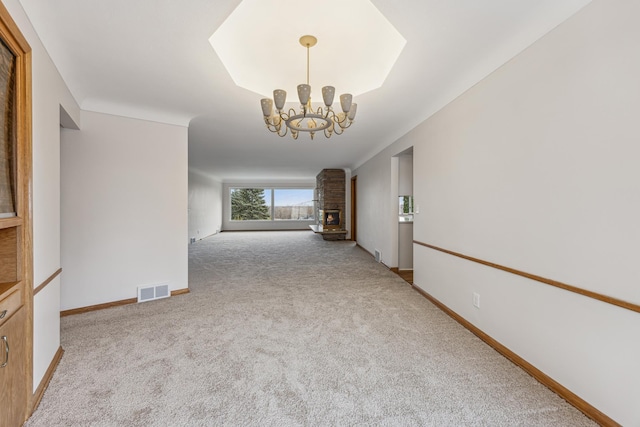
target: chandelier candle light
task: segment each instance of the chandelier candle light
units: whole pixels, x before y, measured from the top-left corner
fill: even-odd
[[[283,138],[290,128],[292,138],[297,139],[299,132],[308,132],[312,140],[316,132],[323,131],[326,138],[330,138],[334,133],[340,135],[353,123],[357,109],[357,104],[352,102],[352,94],[340,94],[340,100],[342,112],[335,113],[332,107],[335,91],[334,86],[326,86],[321,89],[325,108],[321,107],[314,111],[311,104],[311,87],[309,83],[309,51],[317,42],[317,38],[311,35],[305,35],[300,38],[300,44],[307,48],[307,83],[298,85],[297,90],[300,103],[300,111],[296,112],[292,107],[287,113],[283,111],[286,100],[286,91],[281,89],[273,90],[273,99],[265,98],[260,101],[267,129]],[[274,115],[274,104],[276,111]]]

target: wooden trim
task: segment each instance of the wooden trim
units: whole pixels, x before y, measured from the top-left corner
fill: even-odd
[[[62,268],[60,268],[55,272],[41,284],[36,288],[34,289],[33,293],[34,297],[36,295],[50,283],[62,272]]]
[[[536,281],[597,300],[616,306],[636,312],[640,313],[640,305],[635,304],[622,300],[580,288],[557,281],[528,273],[490,262],[468,256],[414,240],[413,243],[432,249],[474,262],[510,273]]]
[[[394,273],[398,274],[400,270],[399,269],[398,267],[390,267],[389,270]]]
[[[186,294],[190,293],[190,289],[188,288],[182,288],[184,289],[180,289],[171,291],[171,296],[174,296]]]
[[[137,303],[137,298],[126,299],[117,301],[89,306],[66,310],[60,312],[60,316],[62,317],[84,313],[94,311],[111,308],[119,306]]]
[[[612,419],[556,381],[515,353],[472,324],[425,291],[413,284],[411,285],[414,289],[444,312],[501,354],[533,377],[538,381],[560,396],[587,416],[603,426],[621,426]]]
[[[89,306],[66,310],[60,312],[60,316],[62,317],[95,311],[116,307],[125,305],[134,304],[138,302],[137,298],[132,298]],[[180,295],[190,293],[189,287],[177,290],[171,291],[171,296]]]
[[[64,353],[63,347],[59,347],[56,353],[40,383],[36,390],[33,394],[32,401],[33,402],[30,413],[31,414],[36,410],[39,405],[46,390],[55,372]]]
[[[23,245],[23,277],[25,289],[25,303],[27,311],[27,332],[26,336],[27,374],[26,378],[27,386],[26,418],[30,415],[29,410],[32,406],[34,342],[33,331],[34,327],[33,288],[33,215],[32,187],[33,183],[33,167],[32,160],[33,156],[32,139],[32,56],[31,49],[26,40],[20,33],[16,25],[16,29],[20,35],[19,40],[20,45],[24,52],[21,56],[21,62],[23,67],[22,76],[19,80],[21,86],[19,95],[24,99],[19,114],[22,118],[19,122],[19,137],[23,144],[22,155],[24,155],[22,177],[22,198],[23,234],[24,238]]]
[[[351,178],[351,241],[357,241],[357,175]]]
[[[17,47],[22,51],[26,53],[32,52],[30,46],[4,5],[5,4],[0,3],[0,14],[2,18],[2,28],[0,28],[0,35],[5,42],[13,49]]]
[[[15,227],[22,225],[22,218],[18,217],[12,217],[8,218],[1,218],[0,221],[0,229]]]

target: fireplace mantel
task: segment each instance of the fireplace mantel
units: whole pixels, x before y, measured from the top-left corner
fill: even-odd
[[[311,225],[309,226],[314,233],[322,235],[324,240],[345,240],[346,235],[348,231],[341,229],[325,229],[320,225]]]

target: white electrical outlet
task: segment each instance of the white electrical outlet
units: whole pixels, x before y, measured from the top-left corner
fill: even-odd
[[[480,296],[478,293],[474,292],[473,295],[473,306],[477,308],[480,308]]]

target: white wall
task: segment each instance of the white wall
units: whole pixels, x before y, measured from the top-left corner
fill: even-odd
[[[398,268],[401,270],[409,270],[413,269],[413,222],[398,222]]]
[[[62,264],[65,280],[62,287],[61,304],[63,310],[137,297],[137,286],[168,283],[171,290],[188,288],[187,250],[188,240],[187,190],[188,182],[187,159],[187,128],[178,126],[82,111],[82,130],[63,130],[62,137],[61,207],[62,211]]]
[[[595,1],[397,142],[399,146],[414,146],[414,196],[421,213],[415,215],[414,236],[416,240],[634,303],[640,305],[640,265],[637,261],[637,244],[640,240],[640,223],[638,118],[640,114],[640,52],[636,46],[640,36],[640,3],[621,0]],[[457,313],[622,425],[640,425],[637,386],[640,382],[640,314],[416,245],[414,271],[415,283]],[[360,206],[359,240],[367,235],[366,246],[385,246],[383,233],[367,216],[367,210],[385,202],[389,150],[359,168],[358,178]],[[472,306],[472,292],[481,294],[481,309]]]
[[[398,195],[400,196],[413,195],[413,156],[412,151],[411,153],[398,156],[399,181],[398,182]]]
[[[52,62],[31,25],[18,0],[2,0],[5,6],[32,48],[32,120],[33,168],[32,202],[33,206],[33,287],[37,287],[54,274],[60,267],[60,206],[59,202],[60,168],[59,158],[60,136],[60,106],[62,105],[72,120],[79,124],[80,114],[78,106]],[[60,345],[59,312],[59,298],[61,278],[57,277],[34,297],[33,352],[33,390],[36,390]]]
[[[413,269],[413,222],[399,222],[398,227],[398,261],[397,265],[400,270]],[[405,153],[397,157],[398,161],[398,195],[396,205],[399,211],[398,205],[400,196],[413,196],[413,156],[412,149],[410,153]]]
[[[307,188],[311,189],[315,188],[315,181],[301,181],[299,182],[271,182],[249,183],[245,182],[241,183],[224,183],[223,188],[223,211],[222,226],[223,231],[271,230],[310,230],[309,225],[315,224],[315,221],[304,221],[300,220],[292,221],[281,220],[277,221],[230,221],[231,215],[230,188],[286,188],[299,189]]]
[[[352,175],[357,177],[357,243],[364,249],[373,255],[377,249],[381,251],[383,263],[389,267],[398,267],[398,196],[399,174],[399,160],[396,156],[414,144],[409,141],[399,140],[353,171]]]
[[[202,239],[216,233],[220,232],[222,225],[222,183],[195,171],[189,170],[188,181],[188,194],[189,238]]]

